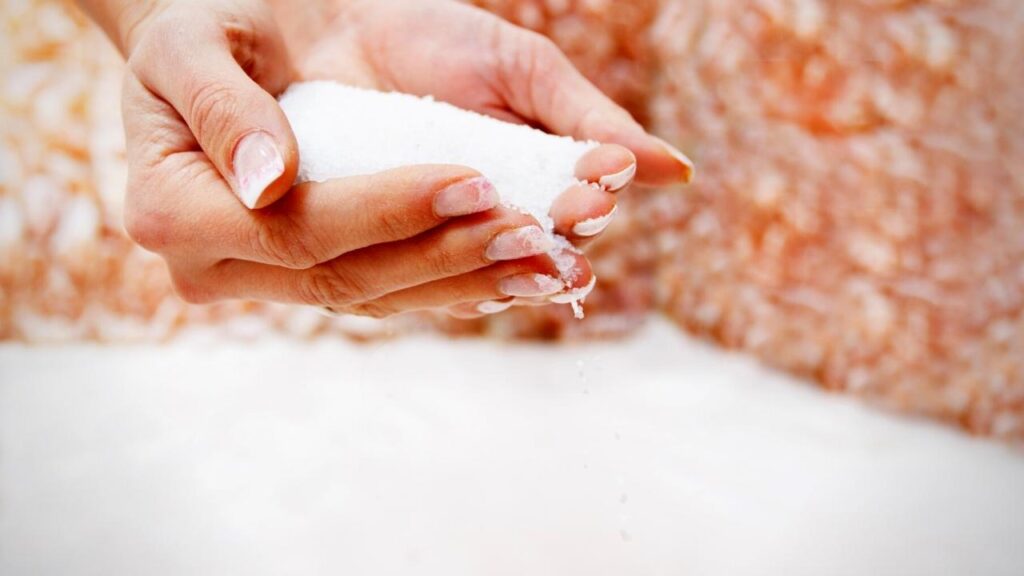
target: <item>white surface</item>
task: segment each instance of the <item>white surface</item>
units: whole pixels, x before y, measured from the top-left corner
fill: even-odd
[[[473,168],[488,178],[496,188],[503,202],[532,214],[549,233],[554,225],[548,214],[552,203],[559,194],[578,182],[574,175],[576,162],[597,143],[576,142],[571,138],[550,135],[527,126],[513,124],[457,108],[449,104],[399,93],[386,93],[350,87],[333,82],[318,81],[293,84],[279,100],[298,140],[300,155],[299,181],[321,181],[345,176],[364,175],[413,164],[455,164]]]
[[[998,445],[973,440],[941,427],[891,417],[757,368],[746,361],[689,342],[665,325],[659,323],[629,342],[565,348],[415,339],[364,348],[344,343],[178,344],[168,348],[0,347],[0,573],[6,576],[62,574],[246,574],[447,575],[956,574],[1024,574],[1024,458]]]

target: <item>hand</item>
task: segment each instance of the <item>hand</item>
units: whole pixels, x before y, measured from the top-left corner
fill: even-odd
[[[499,207],[496,192],[471,169],[449,166],[409,167],[372,176],[348,178],[290,188],[298,164],[294,138],[273,96],[295,78],[293,67],[306,70],[316,49],[306,53],[306,60],[289,60],[273,16],[262,3],[221,0],[199,4],[184,2],[161,3],[120,31],[121,46],[129,56],[124,105],[129,154],[129,189],[125,223],[134,240],[165,257],[178,291],[191,302],[241,297],[310,304],[379,317],[407,310],[446,307],[463,314],[495,309],[503,303],[480,307],[477,303],[543,296],[586,285],[592,276],[583,255],[571,254],[578,269],[575,282],[567,287],[539,243],[530,239],[537,231],[533,219]],[[569,236],[578,223],[608,213],[615,204],[610,193],[581,187],[564,194],[552,215]],[[581,175],[595,181],[616,174],[623,185],[634,159],[626,149],[605,147],[580,160]],[[340,75],[370,68],[344,51],[335,72]],[[338,28],[323,38],[318,50],[327,50],[331,41],[356,33]],[[263,210],[248,210],[229,196],[231,190],[249,207]],[[466,18],[481,18],[481,13],[468,9]]]
[[[547,38],[512,25],[488,13],[457,2],[410,2],[399,0],[331,0],[307,3],[298,11],[292,3],[280,0],[272,2],[285,31],[298,74],[303,80],[327,79],[369,88],[432,96],[456,105],[508,121],[541,126],[554,133],[615,144],[603,146],[584,157],[577,167],[577,177],[602,187],[574,187],[564,193],[551,209],[557,232],[581,247],[605,228],[615,210],[615,193],[627,187],[635,173],[641,184],[664,185],[689,182],[693,174],[693,165],[682,153],[649,134],[624,111],[588,82]],[[479,316],[479,307],[473,302],[451,309],[458,316]],[[504,303],[490,302],[483,307],[489,311],[502,310],[510,304],[507,298]],[[516,303],[547,303],[547,299],[516,299]],[[573,287],[590,281],[588,269]]]
[[[693,164],[679,151],[647,133],[632,117],[584,78],[553,43],[545,37],[513,25],[480,9],[447,0],[314,0],[299,7],[287,0],[271,0],[295,63],[297,73],[304,79],[330,79],[353,85],[425,95],[507,121],[537,125],[553,133],[620,145],[632,151],[639,161],[638,181],[644,185],[662,186],[689,182],[693,174]]]

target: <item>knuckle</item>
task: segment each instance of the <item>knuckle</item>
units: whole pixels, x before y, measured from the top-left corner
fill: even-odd
[[[530,46],[534,52],[534,56],[540,59],[545,59],[554,58],[560,56],[561,52],[557,45],[553,40],[539,33],[532,31],[525,31]]]
[[[291,269],[302,270],[309,269],[319,264],[317,253],[302,235],[288,231],[295,230],[294,227],[268,223],[264,223],[255,227],[252,241],[255,251],[271,263]]]
[[[124,218],[124,224],[126,232],[131,239],[146,250],[157,253],[167,252],[176,242],[176,235],[173,217],[169,214],[160,210],[140,208],[126,210]]]
[[[385,237],[391,240],[399,240],[404,239],[409,236],[408,228],[409,230],[408,216],[401,211],[395,210],[386,210],[378,215],[373,223],[377,230]]]
[[[538,33],[530,31],[523,31],[526,36],[524,43],[526,47],[524,65],[528,67],[529,76],[536,76],[545,74],[550,72],[556,67],[563,56],[561,51],[552,40]]]
[[[548,38],[536,32],[520,28],[501,26],[495,36],[495,51],[499,69],[506,84],[513,88],[527,86],[539,80],[552,76],[561,53],[557,46]]]
[[[186,114],[194,132],[200,135],[211,135],[223,133],[233,125],[233,120],[238,117],[241,106],[232,87],[216,79],[206,79],[200,81],[196,81],[189,93],[186,106]]]
[[[439,248],[427,259],[430,264],[431,271],[435,277],[449,277],[460,273],[465,266],[463,262],[464,257],[454,250],[443,248]],[[479,252],[483,255],[483,249]]]
[[[175,291],[179,298],[188,303],[193,304],[208,304],[218,300],[211,285],[203,282],[195,275],[189,272],[183,271],[172,266],[170,267],[172,284]]]
[[[606,118],[601,111],[595,108],[589,108],[581,115],[576,120],[573,124],[572,132],[577,133],[585,131],[588,133],[600,133],[602,136],[608,133],[607,123]]]
[[[358,279],[356,275],[349,273],[345,273],[328,266],[311,269],[307,282],[303,282],[301,298],[304,302],[317,306],[348,305],[365,300],[367,292],[362,281]]]

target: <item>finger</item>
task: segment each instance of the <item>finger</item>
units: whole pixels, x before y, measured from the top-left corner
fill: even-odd
[[[166,250],[193,259],[206,258],[205,267],[225,259],[237,259],[294,269],[307,269],[350,252],[378,244],[395,242],[414,237],[458,215],[485,211],[498,205],[497,191],[473,170],[455,166],[408,166],[369,176],[359,176],[297,186],[288,196],[264,210],[250,211],[233,199],[212,167],[201,163],[176,171],[177,158],[185,155],[174,155],[149,177],[159,183],[159,188],[134,201],[132,217],[150,226],[158,227]]]
[[[554,248],[554,243],[532,218],[509,209],[500,208],[478,217],[456,221],[421,236],[404,241],[377,245],[351,253],[307,270],[298,271],[240,260],[225,261],[215,266],[205,283],[218,292],[213,299],[238,297],[325,306],[344,306],[371,300],[397,291],[447,278],[455,277],[490,266],[497,261],[512,261],[544,254]],[[548,266],[556,270],[552,261],[547,257]]]
[[[617,209],[615,195],[594,184],[578,184],[571,187],[556,198],[549,213],[553,220],[555,232],[565,237],[577,245],[600,234],[611,222]]]
[[[273,95],[286,87],[291,77],[288,57],[282,40],[266,9],[260,3],[247,10],[245,17],[228,25],[216,19],[202,20],[192,15],[165,13],[153,24],[133,51],[129,64],[144,85],[172,105],[188,125],[199,145],[242,203],[250,209],[263,207],[275,201],[287,192],[295,178],[298,165],[298,148],[288,121]]]
[[[496,313],[488,310],[499,311],[510,298],[512,303],[527,302],[534,306],[538,302],[564,304],[586,296],[596,284],[590,263],[581,253],[566,251],[562,254],[562,263],[556,256],[553,268],[551,259],[541,256],[499,264],[461,276],[444,279],[390,294],[350,309],[357,314],[371,312],[375,315],[390,315],[407,311],[447,308],[474,303],[482,313]]]
[[[549,253],[556,266],[565,285],[565,289],[560,293],[550,297],[553,302],[569,303],[585,290],[588,294],[593,287],[596,280],[589,261],[581,251],[571,246],[566,246],[555,252]],[[536,296],[527,294],[516,294],[516,296],[527,298]]]
[[[126,197],[126,226],[133,239],[152,251],[189,260],[192,266],[204,269],[223,259],[240,259],[302,270],[370,245],[409,239],[454,217],[483,212],[497,206],[500,200],[493,186],[472,169],[455,166],[431,165],[404,167],[368,176],[361,176],[299,186],[283,200],[264,210],[249,211],[231,197],[224,182],[203,153],[195,150],[191,133],[167,103],[146,89],[132,73],[126,75],[124,95],[125,121],[129,155],[129,191]]]
[[[188,128],[170,105],[145,88],[132,72],[126,71],[122,99],[126,143],[127,173],[124,214],[124,226],[130,238],[147,250],[164,255],[184,239],[191,239],[190,206],[194,201],[181,201],[179,192],[194,192],[204,179],[211,181],[214,192],[209,198],[215,203],[224,201],[230,210],[245,211],[232,197],[225,184],[196,145],[195,140]],[[194,250],[195,256],[207,250]]]
[[[445,312],[454,318],[468,320],[501,313],[515,306],[513,298],[506,298],[508,299],[477,302],[472,302],[462,303],[446,308]]]
[[[265,210],[256,212],[234,210],[238,228],[222,227],[209,235],[223,237],[224,249],[220,253],[223,258],[234,258],[299,269],[305,269],[348,253],[379,244],[391,243],[415,237],[453,218],[485,212],[499,205],[500,199],[492,184],[473,170],[460,166],[424,165],[403,167],[368,176],[359,176],[297,186],[287,197]],[[204,218],[210,227],[217,227],[216,221],[221,215],[210,211]]]
[[[638,160],[637,181],[647,185],[665,185],[691,182],[694,174],[694,164],[681,152],[664,141],[650,135],[625,111],[584,78],[565,56],[550,40],[514,27],[502,28],[498,51],[517,56],[504,59],[499,72],[503,94],[514,110],[522,116],[538,120],[555,133],[621,145],[632,151]]]
[[[575,174],[579,180],[597,184],[609,192],[617,192],[629,186],[632,182],[637,170],[637,162],[633,153],[626,148],[615,144],[604,144],[588,152],[577,162]]]
[[[514,306],[535,307],[540,307],[547,306],[553,303],[558,304],[567,304],[575,301],[584,302],[586,298],[593,290],[596,286],[596,276],[591,275],[590,280],[586,285],[551,296],[547,297],[518,297],[513,299],[512,303]]]
[[[505,300],[515,297],[550,297],[565,291],[565,283],[558,278],[559,272],[548,257],[540,257],[498,264],[460,276],[440,280],[389,294],[377,299],[348,307],[348,312],[362,315],[387,316],[404,312],[445,308],[472,302],[476,303]]]

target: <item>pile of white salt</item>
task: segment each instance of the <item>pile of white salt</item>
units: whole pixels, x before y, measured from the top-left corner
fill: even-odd
[[[293,84],[280,98],[280,103],[291,124],[299,145],[300,163],[298,182],[321,181],[347,176],[366,175],[403,166],[422,164],[453,164],[467,166],[480,172],[494,184],[504,204],[533,216],[562,248],[568,241],[553,232],[553,222],[548,213],[556,197],[578,181],[574,175],[575,163],[598,143],[580,142],[568,137],[555,136],[530,127],[502,121],[427,98],[355,88],[333,82],[319,81]],[[576,300],[582,300],[588,291],[579,291]],[[578,301],[573,304],[579,315]]]

